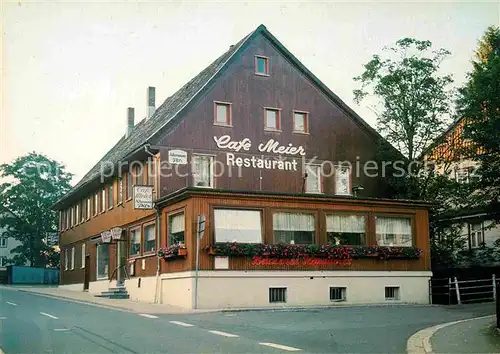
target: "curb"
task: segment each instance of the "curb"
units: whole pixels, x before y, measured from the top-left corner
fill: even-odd
[[[400,307],[404,306],[423,307],[438,307],[442,305],[428,304],[396,303],[398,304],[366,304],[332,305],[301,306],[295,307],[274,307],[252,308],[233,308],[235,309],[228,308],[217,310],[213,310],[216,311],[225,313],[230,312],[261,312],[265,311],[276,312],[295,312],[315,310],[328,309],[353,308],[380,307]]]
[[[488,315],[486,316],[476,317],[467,319],[459,320],[438,325],[422,329],[414,334],[408,339],[407,344],[407,354],[432,354],[433,352],[432,346],[430,341],[433,335],[438,331],[443,328],[453,325],[470,321],[482,319],[487,318],[492,318],[497,315]]]

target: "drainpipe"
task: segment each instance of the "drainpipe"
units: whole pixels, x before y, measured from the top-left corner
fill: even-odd
[[[160,209],[155,202],[156,218],[156,223],[155,227],[156,233],[156,238],[158,242],[157,249],[161,242],[161,232],[160,228],[161,222],[161,214]],[[160,262],[160,258],[157,254],[157,266],[156,277],[155,294],[154,303],[159,303],[159,295],[160,273],[161,264]],[[155,199],[158,200],[159,198],[159,183],[158,172],[159,168],[157,163],[155,163],[155,169],[154,173],[156,181],[155,195]],[[154,159],[155,155],[150,149],[150,145],[148,144],[144,146],[145,151]]]

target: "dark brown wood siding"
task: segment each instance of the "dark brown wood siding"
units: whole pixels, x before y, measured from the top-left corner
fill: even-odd
[[[304,146],[308,160],[316,156],[316,162],[328,161],[334,163],[350,161],[356,171],[356,161],[362,162],[375,159],[377,144],[375,136],[334,104],[275,48],[263,36],[254,41],[237,56],[224,74],[206,89],[205,94],[192,103],[188,110],[155,143],[168,147],[179,147],[191,153],[212,153],[217,155],[217,169],[226,165],[226,151],[217,148],[213,136],[229,135],[235,140],[249,138],[253,145],[246,153],[234,153],[238,157],[262,156],[257,147],[260,143],[273,139],[284,145],[291,143],[295,146]],[[294,157],[298,163],[298,171],[284,171],[242,167],[240,177],[238,167],[226,168],[225,172],[216,178],[215,187],[223,189],[300,193],[303,185],[301,162],[300,157]],[[164,167],[161,182],[162,196],[183,187],[192,185],[192,178],[189,165],[178,166],[178,172],[168,177],[167,152],[162,149],[161,158]],[[363,196],[382,197],[385,193],[384,183],[381,178],[368,177],[363,174],[361,169],[360,177],[353,174],[352,184],[362,184],[365,188]],[[232,126],[228,127],[214,125],[214,101],[231,102]],[[281,109],[281,133],[264,131],[264,107],[275,107]],[[293,110],[297,110],[309,112],[309,134],[301,134],[293,133]],[[264,55],[270,59],[270,77],[254,75],[254,55]],[[331,175],[324,178],[323,185],[325,194],[334,194],[334,177]],[[330,163],[325,166],[325,173],[330,171]],[[267,154],[271,159],[277,155]]]
[[[196,216],[203,214],[207,216],[205,234],[200,245],[200,250],[214,243],[214,228],[212,214],[213,208],[222,206],[244,208],[261,209],[263,213],[263,242],[270,244],[274,242],[272,228],[272,211],[285,209],[312,212],[317,215],[316,239],[319,244],[326,244],[326,228],[324,224],[324,214],[330,212],[363,213],[370,216],[379,215],[402,215],[411,217],[413,221],[414,246],[423,249],[423,256],[417,260],[399,260],[395,259],[384,261],[369,259],[353,260],[351,265],[322,265],[300,266],[253,266],[251,258],[230,257],[229,270],[372,270],[427,271],[431,270],[428,225],[428,213],[426,209],[421,207],[414,207],[400,203],[350,200],[331,202],[304,200],[292,197],[282,199],[258,196],[199,196],[193,196],[190,200],[170,205],[167,210],[162,212],[162,216],[184,205],[186,206],[186,246],[188,250],[188,256],[186,260],[181,260],[165,262],[162,271],[168,264],[169,271],[195,270],[195,259],[196,241],[195,237],[196,223]],[[214,258],[201,250],[200,255],[200,270],[214,270]],[[368,236],[368,244],[376,244],[374,226],[370,224],[367,230]]]

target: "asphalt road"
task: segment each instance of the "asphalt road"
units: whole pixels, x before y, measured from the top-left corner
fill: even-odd
[[[399,306],[363,307],[294,311],[258,311],[226,313],[212,313],[185,315],[144,315],[88,305],[11,290],[0,290],[0,347],[7,354],[30,353],[286,353],[299,350],[304,353],[405,353],[407,339],[420,329],[440,323],[495,313],[493,303],[463,308],[452,308],[429,306]]]

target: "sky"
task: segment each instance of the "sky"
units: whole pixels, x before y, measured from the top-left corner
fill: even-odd
[[[226,2],[198,1],[25,1],[3,1],[2,18],[2,91],[0,130],[0,163],[7,163],[34,150],[65,165],[68,171],[74,174],[73,185],[108,151],[125,132],[127,107],[135,107],[136,123],[146,115],[147,105],[146,94],[148,85],[156,87],[156,103],[157,107],[169,96],[239,40],[262,23],[307,67],[334,92],[375,128],[376,116],[368,106],[354,104],[352,91],[359,86],[352,79],[362,72],[364,64],[384,47],[403,37],[412,37],[431,41],[434,46],[448,49],[453,55],[442,64],[443,73],[452,73],[457,87],[463,82],[478,42],[488,25],[500,25],[500,1],[350,1],[280,1]]]

